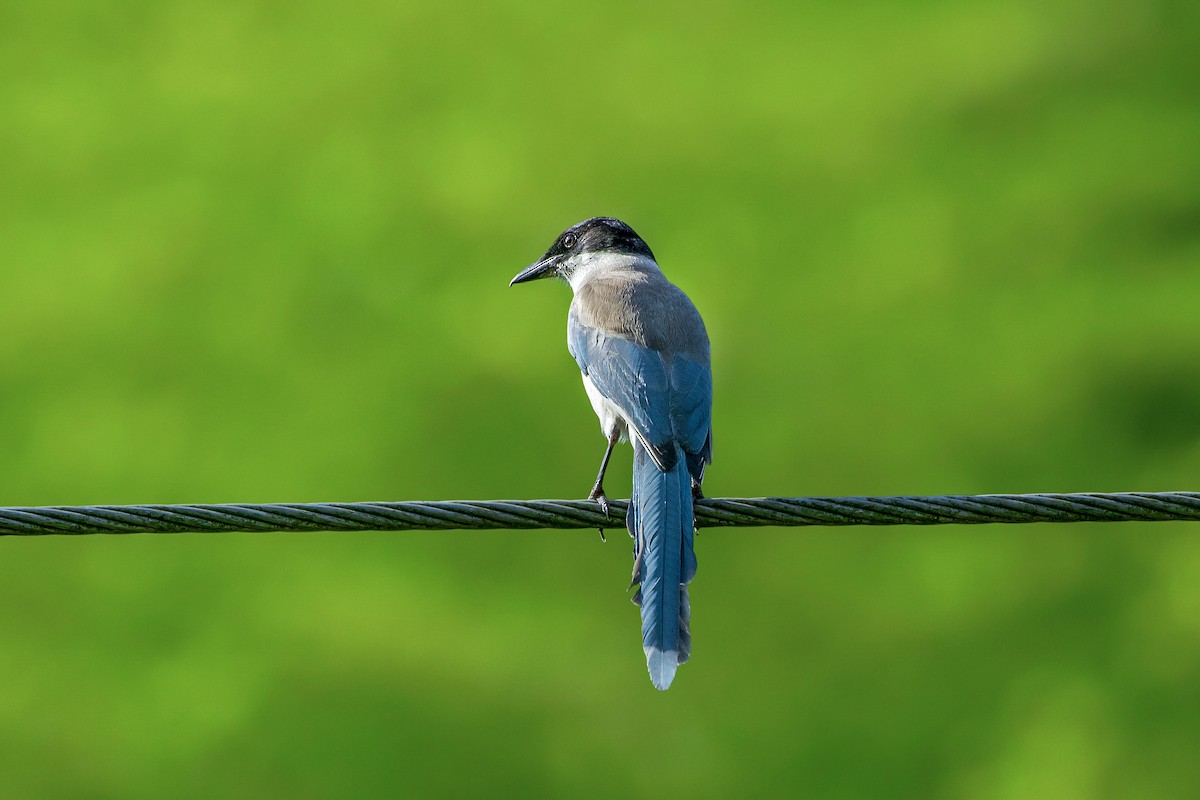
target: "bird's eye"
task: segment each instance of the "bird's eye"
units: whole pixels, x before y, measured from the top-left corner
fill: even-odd
[[[562,246],[569,251],[577,242],[577,237],[573,234],[565,234],[562,239]]]

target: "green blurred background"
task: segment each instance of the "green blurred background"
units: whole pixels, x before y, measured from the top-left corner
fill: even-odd
[[[629,220],[703,312],[714,343],[716,458],[705,489],[713,496],[1200,489],[1200,11],[1195,2],[647,3],[479,3],[79,2],[0,4],[0,505],[582,497],[605,444],[565,348],[565,286],[505,287],[565,226],[597,213]],[[650,687],[626,585],[632,560],[625,536],[551,532],[86,537],[0,540],[0,795],[6,797],[215,798],[477,795],[891,798],[1194,798],[1200,782],[1200,529],[1191,524],[703,531],[693,595],[695,655],[666,695]],[[609,479],[614,496],[627,493],[630,455],[622,449]]]

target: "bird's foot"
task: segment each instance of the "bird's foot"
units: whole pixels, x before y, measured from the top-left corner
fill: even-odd
[[[691,488],[693,500],[697,500],[704,499],[704,495],[703,495],[700,482],[699,482],[693,478],[691,481]]]
[[[601,509],[607,519],[611,519],[608,500],[600,483],[597,483],[593,488],[588,496],[588,499],[597,502]]]
[[[611,519],[609,508],[608,500],[605,494],[601,483],[597,482],[593,487],[587,499],[597,502],[601,509],[607,519]],[[597,528],[602,542],[607,542],[603,528]]]

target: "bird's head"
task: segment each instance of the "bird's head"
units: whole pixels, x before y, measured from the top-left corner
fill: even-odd
[[[578,267],[596,255],[605,253],[643,257],[653,261],[654,257],[649,247],[627,224],[614,218],[604,217],[593,217],[570,227],[559,235],[542,257],[511,280],[511,285],[548,277],[560,277],[569,282]]]

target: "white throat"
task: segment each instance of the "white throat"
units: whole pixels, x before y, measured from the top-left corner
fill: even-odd
[[[661,272],[657,264],[650,258],[638,255],[607,252],[588,252],[573,258],[572,270],[569,280],[573,292],[577,294],[588,281],[597,276],[624,272]]]

